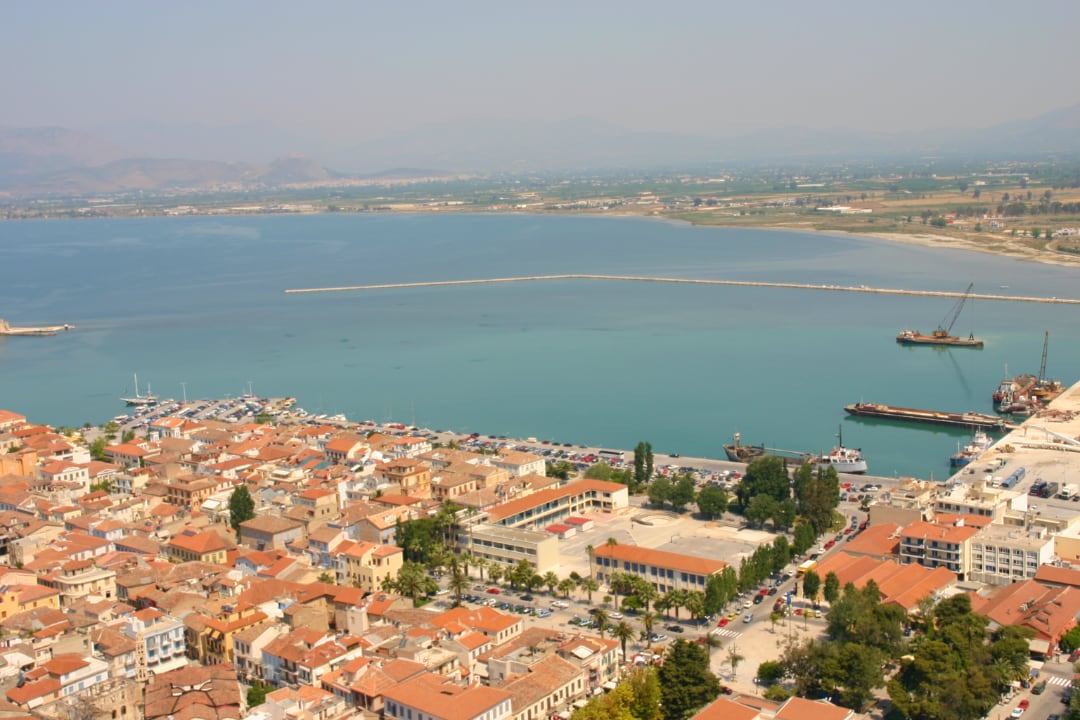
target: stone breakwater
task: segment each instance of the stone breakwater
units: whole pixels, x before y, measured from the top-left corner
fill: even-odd
[[[699,279],[583,274],[561,274],[553,275],[398,283],[329,287],[285,289],[286,294],[337,292],[491,284],[562,280],[599,280],[629,282],[648,282],[745,287],[758,287],[843,292],[930,297],[961,298],[966,297],[972,300],[1080,305],[1080,298],[1066,298],[973,293],[969,295],[962,292],[871,287],[863,285],[851,286],[796,283]]]

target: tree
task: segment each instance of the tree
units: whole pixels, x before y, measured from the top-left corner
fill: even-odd
[[[737,667],[740,662],[746,658],[739,654],[735,645],[731,645],[728,649],[727,659],[731,667],[732,675],[732,679],[735,679],[737,672]]]
[[[259,680],[255,680],[251,687],[247,689],[247,707],[252,708],[265,703],[265,698],[267,694],[275,689],[274,686],[263,682]]]
[[[1063,651],[1070,652],[1080,647],[1080,626],[1075,626],[1062,636],[1058,644]]]
[[[602,639],[610,624],[610,618],[607,611],[603,608],[591,608],[589,612],[591,614],[596,625],[601,638]]]
[[[613,472],[611,466],[602,461],[589,467],[584,474],[584,478],[591,479],[596,479],[605,481],[610,480]]]
[[[254,506],[254,502],[245,484],[240,484],[232,493],[229,500],[230,524],[234,531],[239,535],[241,522],[242,523],[255,517]]]
[[[774,498],[766,494],[758,494],[753,496],[749,503],[745,508],[744,515],[749,522],[760,525],[764,525],[765,521],[769,519],[774,515],[779,504]]]
[[[455,600],[455,605],[460,605],[464,594],[468,587],[469,580],[467,575],[462,568],[455,565],[452,569],[449,582],[449,589],[453,592]]]
[[[599,584],[595,579],[591,578],[583,578],[581,585],[582,589],[587,593],[587,600],[590,605],[592,602],[592,593],[599,590]]]
[[[336,577],[328,572],[323,572],[318,576],[317,581],[321,583],[328,584],[336,584]]]
[[[791,496],[790,483],[786,467],[783,459],[772,455],[766,455],[755,459],[748,464],[745,476],[740,484],[747,488],[747,498],[764,494],[779,502]]]
[[[628,657],[626,651],[627,641],[633,638],[636,634],[634,628],[625,620],[621,620],[612,630],[612,637],[620,641],[624,660]]]
[[[813,570],[810,570],[805,573],[803,580],[803,593],[804,597],[813,600],[817,597],[820,588],[821,582],[819,575]]]
[[[728,497],[724,490],[718,487],[711,485],[707,485],[698,492],[697,503],[699,509],[702,514],[711,519],[721,517],[728,507]]]
[[[826,601],[832,604],[836,602],[840,595],[839,579],[834,572],[829,572],[826,576],[824,582],[823,594]]]
[[[719,681],[709,670],[709,660],[707,650],[699,645],[681,639],[674,642],[670,647],[663,664],[658,671],[659,682],[661,689],[661,704],[665,720],[685,720],[719,695],[720,689]]]
[[[758,678],[759,684],[767,687],[779,683],[783,678],[786,672],[781,662],[775,661],[765,661],[759,665],[756,677]]]
[[[571,591],[578,585],[572,578],[565,578],[559,581],[557,588],[559,592],[564,597],[569,598]]]
[[[796,510],[794,501],[789,498],[776,504],[776,506],[771,516],[774,528],[781,530],[786,530],[794,525],[796,518]]]
[[[694,482],[691,476],[685,474],[678,477],[672,486],[669,500],[676,512],[682,512],[688,504],[693,503],[695,498],[695,490]]]
[[[560,580],[554,572],[549,570],[542,576],[544,585],[548,588],[549,594],[554,595],[557,588],[560,582]]]
[[[658,506],[663,506],[671,496],[673,489],[670,481],[666,478],[661,476],[654,479],[650,484],[648,488],[648,497],[651,504]]]
[[[105,452],[107,445],[107,441],[105,437],[99,437],[92,442],[89,449],[92,458],[99,461],[105,461],[107,457]]]

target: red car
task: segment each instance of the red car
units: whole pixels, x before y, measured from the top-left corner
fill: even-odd
[[[829,540],[823,546],[825,550],[828,550],[835,546],[835,540]]]
[[[724,627],[729,623],[729,619],[726,617],[722,617],[718,622],[718,627]]]
[[[499,588],[491,587],[486,590],[486,592],[495,595],[501,594],[501,590]]]
[[[1018,704],[1018,707],[1024,710],[1028,709],[1029,705],[1029,700],[1025,698],[1025,699],[1020,700]]]

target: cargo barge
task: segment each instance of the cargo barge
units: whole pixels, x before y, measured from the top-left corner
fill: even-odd
[[[998,431],[1005,431],[1009,426],[1003,418],[993,415],[974,412],[954,413],[898,407],[874,403],[861,402],[845,406],[845,411],[855,416],[907,421],[911,422]]]

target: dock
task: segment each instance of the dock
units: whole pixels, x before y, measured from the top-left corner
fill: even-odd
[[[993,301],[1080,305],[1080,298],[1070,298],[967,293],[951,291],[918,290],[872,287],[863,285],[851,286],[818,284],[659,277],[585,274],[560,274],[552,275],[392,283],[346,286],[285,289],[284,294],[325,293],[456,286],[565,280],[593,280],[627,282],[643,282],[740,287],[754,287],[925,297],[963,298]]]
[[[74,329],[74,325],[69,324],[50,326],[32,326],[22,327],[12,326],[4,319],[0,317],[0,336],[51,336],[63,331]]]

